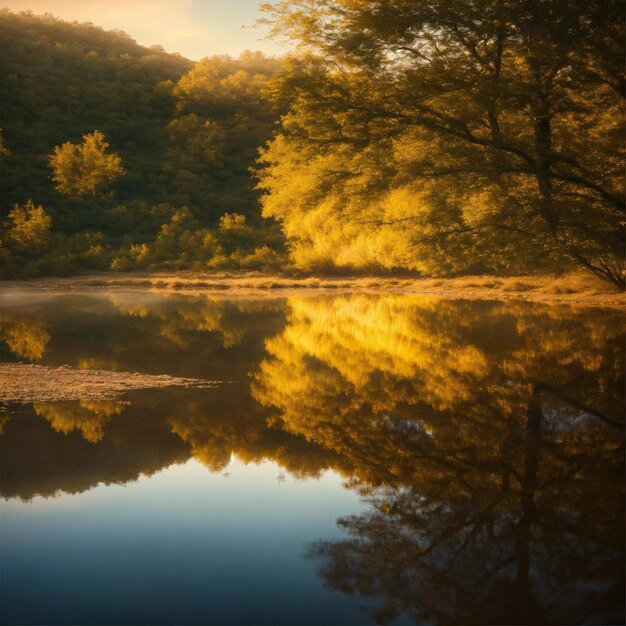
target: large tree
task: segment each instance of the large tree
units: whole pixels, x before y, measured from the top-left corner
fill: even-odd
[[[480,267],[502,271],[526,269],[532,265],[550,269],[576,263],[623,288],[624,218],[623,158],[624,54],[624,4],[610,0],[326,0],[285,0],[265,7],[275,31],[297,41],[305,55],[292,65],[291,76],[277,84],[277,97],[291,97],[291,110],[283,120],[283,131],[262,155],[261,187],[265,189],[264,213],[280,218],[302,264],[325,261],[340,265],[376,264],[443,273]]]

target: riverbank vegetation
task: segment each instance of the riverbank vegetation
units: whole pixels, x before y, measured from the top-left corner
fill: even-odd
[[[352,0],[285,0],[263,6],[276,37],[286,37],[297,45],[293,54],[279,60],[248,51],[236,59],[218,55],[195,63],[156,47],[144,48],[122,33],[30,14],[0,13],[3,90],[1,113],[2,205],[0,264],[3,278],[69,274],[87,271],[243,271],[320,276],[332,274],[403,275],[435,279],[473,275],[505,277],[586,270],[620,290],[624,289],[624,19],[622,3],[610,0],[523,3],[519,0],[356,2]]]

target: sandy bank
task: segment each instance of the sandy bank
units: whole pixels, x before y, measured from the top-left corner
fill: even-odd
[[[83,370],[66,367],[54,368],[38,365],[18,363],[0,363],[0,402],[37,402],[71,400],[99,400],[116,398],[126,392],[137,389],[160,388],[176,386],[204,388],[215,387],[219,382],[188,378],[178,378],[165,375],[152,375],[140,373],[116,372],[105,370]]]

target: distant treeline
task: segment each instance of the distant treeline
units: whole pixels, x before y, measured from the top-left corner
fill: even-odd
[[[2,275],[9,276],[70,272],[82,269],[236,269],[386,272],[403,271],[440,276],[487,272],[501,274],[583,268],[624,288],[624,11],[620,0],[465,0],[405,0],[356,3],[351,0],[286,0],[264,8],[274,32],[299,44],[291,57],[277,60],[255,53],[207,58],[195,64],[158,47],[144,48],[122,33],[26,14],[0,13],[2,92]]]

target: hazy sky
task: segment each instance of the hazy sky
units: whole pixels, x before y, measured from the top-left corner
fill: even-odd
[[[260,50],[268,54],[279,54],[286,51],[285,47],[264,39],[268,29],[252,27],[259,14],[258,7],[262,0],[0,0],[0,6],[5,6],[14,11],[30,10],[36,14],[49,13],[66,20],[89,21],[106,29],[122,29],[143,45],[161,44],[168,52],[178,52],[187,57],[195,60],[209,55],[224,53],[237,56],[244,49]]]

